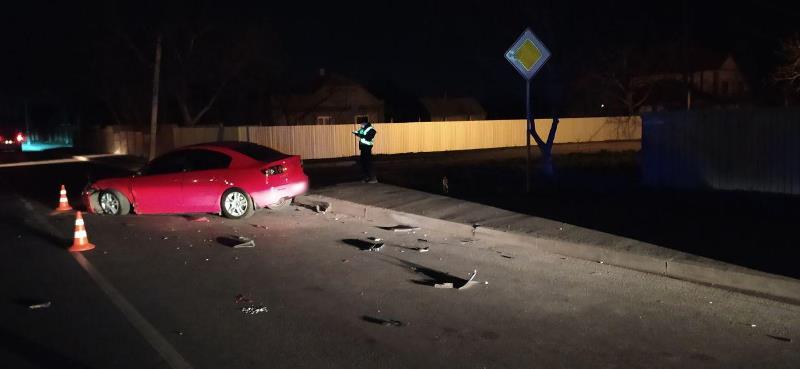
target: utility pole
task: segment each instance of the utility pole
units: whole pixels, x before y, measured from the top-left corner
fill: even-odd
[[[30,127],[29,112],[28,105],[28,101],[26,98],[24,101],[24,113],[25,133],[26,137],[29,137],[29,140],[31,135]]]
[[[688,0],[683,0],[683,43],[683,71],[684,83],[686,91],[686,111],[691,110],[692,94],[691,89],[689,61],[689,15]]]
[[[155,159],[157,136],[157,121],[159,97],[160,75],[160,70],[162,51],[162,37],[160,32],[157,37],[156,44],[153,81],[153,90],[151,107],[150,132],[150,137],[149,160]]]

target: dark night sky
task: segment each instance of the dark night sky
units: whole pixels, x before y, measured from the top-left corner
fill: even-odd
[[[534,80],[535,95],[551,101],[568,99],[566,87],[579,72],[596,68],[596,53],[629,44],[654,45],[680,41],[683,23],[683,3],[679,1],[501,1],[436,1],[308,2],[304,1],[264,2],[211,1],[209,7],[228,23],[248,18],[266,19],[279,42],[283,79],[275,85],[288,85],[314,74],[320,68],[346,75],[363,82],[387,80],[417,95],[472,95],[482,100],[496,117],[521,114],[523,81],[503,58],[504,52],[527,25],[543,39],[554,55],[540,76]],[[0,93],[4,99],[19,98],[23,95],[52,95],[67,101],[82,95],[93,71],[90,62],[95,41],[106,36],[109,19],[105,12],[110,2],[27,1],[2,4],[0,26],[3,51]],[[719,1],[689,2],[690,40],[695,44],[723,51],[732,51],[751,79],[760,84],[774,66],[779,39],[800,31],[800,6],[768,1],[743,0],[739,4]],[[190,13],[194,3],[136,1],[123,4],[121,16],[126,21],[147,24],[164,13]]]

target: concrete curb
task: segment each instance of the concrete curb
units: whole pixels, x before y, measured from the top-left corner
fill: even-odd
[[[737,267],[719,262],[711,263],[686,259],[666,258],[608,249],[585,243],[581,243],[504,231],[478,225],[474,226],[420,215],[346,201],[325,196],[312,194],[304,197],[317,201],[331,202],[331,212],[373,220],[389,220],[430,229],[443,229],[459,237],[487,237],[501,243],[528,248],[532,247],[547,252],[584,260],[599,262],[620,267],[732,290],[800,305],[800,280]]]

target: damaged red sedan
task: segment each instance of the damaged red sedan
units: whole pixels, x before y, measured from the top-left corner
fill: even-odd
[[[303,170],[300,156],[288,155],[260,145],[246,142],[218,142],[190,146],[174,150],[153,160],[133,176],[99,180],[88,185],[83,194],[84,203],[89,212],[112,215],[123,215],[132,211],[138,214],[171,213],[217,213],[229,218],[237,219],[251,216],[256,208],[279,208],[290,204],[293,198],[304,193],[308,186],[308,179]]]

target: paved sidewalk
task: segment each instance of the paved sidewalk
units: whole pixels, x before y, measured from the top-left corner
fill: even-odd
[[[535,247],[554,253],[667,276],[679,279],[723,287],[800,304],[800,280],[766,273],[614,235],[550,220],[512,212],[488,206],[447,197],[383,184],[346,183],[314,190],[307,199],[332,202],[332,211],[378,220],[399,222],[431,229],[442,229],[467,237],[491,237],[498,241],[522,247]]]

